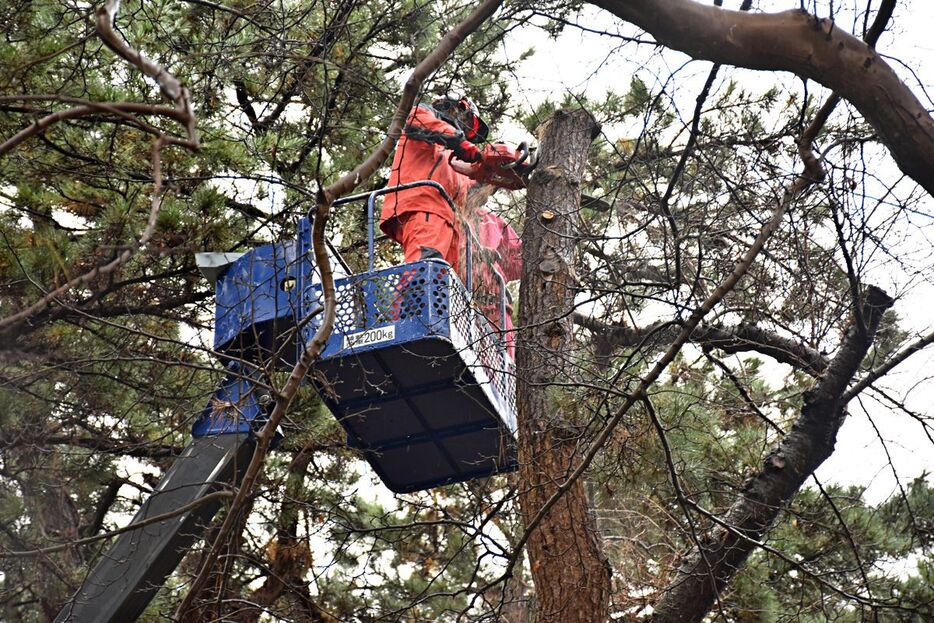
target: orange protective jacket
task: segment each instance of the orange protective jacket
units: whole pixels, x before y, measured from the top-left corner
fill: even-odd
[[[457,205],[463,205],[467,191],[474,181],[453,170],[448,161],[453,149],[464,140],[464,133],[441,119],[433,108],[427,105],[418,105],[410,114],[402,135],[396,147],[389,180],[390,186],[427,179],[439,182]],[[380,227],[387,235],[399,241],[393,219],[405,213],[414,212],[425,212],[439,215],[459,231],[454,212],[435,188],[425,186],[386,194],[380,217]]]

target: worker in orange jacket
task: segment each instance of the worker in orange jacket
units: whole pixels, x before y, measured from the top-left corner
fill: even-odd
[[[488,128],[479,115],[477,108],[467,97],[445,97],[437,98],[429,105],[419,105],[411,112],[396,148],[388,185],[393,186],[420,180],[434,180],[444,188],[456,205],[462,205],[468,189],[474,182],[452,168],[449,162],[451,155],[466,162],[480,162],[481,153],[476,144],[486,140]],[[459,267],[460,228],[455,213],[434,187],[423,186],[391,193],[386,196],[381,213],[380,227],[388,236],[402,245],[406,263],[423,259],[436,258],[445,260],[457,271]]]

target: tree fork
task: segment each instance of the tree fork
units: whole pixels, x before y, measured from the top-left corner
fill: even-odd
[[[517,356],[517,402],[519,423],[520,501],[526,528],[532,531],[526,545],[537,598],[536,622],[593,623],[606,621],[611,591],[611,571],[598,537],[582,479],[575,479],[558,503],[536,525],[530,525],[538,513],[577,466],[579,451],[566,423],[573,420],[573,414],[562,413],[550,398],[549,385],[571,373],[562,367],[574,345],[572,312],[577,285],[574,268],[580,225],[580,187],[589,146],[601,128],[585,110],[559,111],[539,129],[540,145],[539,165],[529,185],[523,241],[523,275],[520,291],[520,333]]]

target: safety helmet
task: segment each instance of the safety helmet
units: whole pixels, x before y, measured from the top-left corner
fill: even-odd
[[[461,130],[469,141],[476,144],[485,141],[488,135],[489,129],[487,125],[480,117],[476,106],[467,96],[455,95],[446,95],[433,100],[432,105],[442,119]]]

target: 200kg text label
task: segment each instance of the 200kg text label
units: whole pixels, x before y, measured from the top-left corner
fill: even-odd
[[[377,328],[353,334],[345,335],[344,340],[344,348],[346,349],[365,346],[378,343],[395,340],[395,324],[390,326]]]

